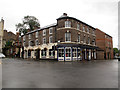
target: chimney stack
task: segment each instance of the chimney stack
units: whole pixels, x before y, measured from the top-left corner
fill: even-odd
[[[64,16],[67,16],[67,13],[63,13]]]

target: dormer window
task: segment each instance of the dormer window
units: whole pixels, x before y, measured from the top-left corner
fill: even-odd
[[[71,21],[65,21],[65,28],[70,28],[71,26]]]

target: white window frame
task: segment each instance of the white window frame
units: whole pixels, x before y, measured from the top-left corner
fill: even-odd
[[[31,39],[31,34],[29,34],[29,39]]]
[[[90,37],[88,37],[88,44],[90,44]]]
[[[46,44],[46,37],[44,37],[43,40],[43,44]],[[44,40],[45,40],[45,41],[44,42]]]
[[[46,30],[43,30],[43,36],[46,36]]]
[[[37,38],[35,41],[35,44],[36,46],[39,45],[39,42]]]
[[[90,31],[90,29],[88,27],[87,30],[88,34]]]
[[[49,28],[49,34],[53,34],[53,28]]]
[[[38,38],[39,34],[38,30],[36,33],[36,38]]]
[[[64,52],[64,48],[58,48],[58,57],[61,58],[62,57],[63,59],[65,54]],[[61,56],[60,55],[61,53]]]
[[[65,28],[71,28],[71,21],[65,21]]]
[[[25,47],[25,41],[23,41],[23,47]]]
[[[85,32],[85,26],[83,26],[83,32]]]
[[[86,44],[86,36],[84,36],[84,38],[83,43]]]
[[[65,33],[65,42],[71,42],[71,34],[72,33],[68,32]],[[66,36],[67,34],[68,33],[70,34],[70,38],[69,41],[66,41],[66,38],[69,36]]]
[[[80,24],[77,24],[77,29],[80,30]]]
[[[92,31],[93,36],[95,33],[94,28]]]
[[[31,46],[31,41],[29,41],[29,46]]]
[[[23,41],[25,41],[26,37],[24,35],[23,37]]]
[[[78,42],[82,41],[81,40],[81,37],[79,33],[78,35]]]
[[[51,35],[49,38],[49,43],[53,43],[53,37]],[[51,40],[52,37],[52,42]]]

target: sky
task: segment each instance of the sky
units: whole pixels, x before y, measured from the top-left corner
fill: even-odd
[[[42,27],[43,27],[50,24],[58,22],[55,20],[63,14],[63,13],[67,13],[69,17],[74,17],[94,27],[95,28],[97,28],[110,35],[113,37],[113,47],[118,47],[118,1],[120,0],[0,0],[0,18],[4,17],[3,18],[5,21],[4,29],[16,33],[16,29],[15,25],[22,22],[23,17],[28,15],[33,16],[34,16],[39,20],[41,28]]]

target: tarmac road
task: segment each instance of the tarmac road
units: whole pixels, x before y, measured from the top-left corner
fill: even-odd
[[[118,88],[118,61],[116,60],[103,60],[80,62],[66,62],[48,61],[31,61],[20,59],[16,59],[6,58],[2,60],[2,87],[5,88]]]

